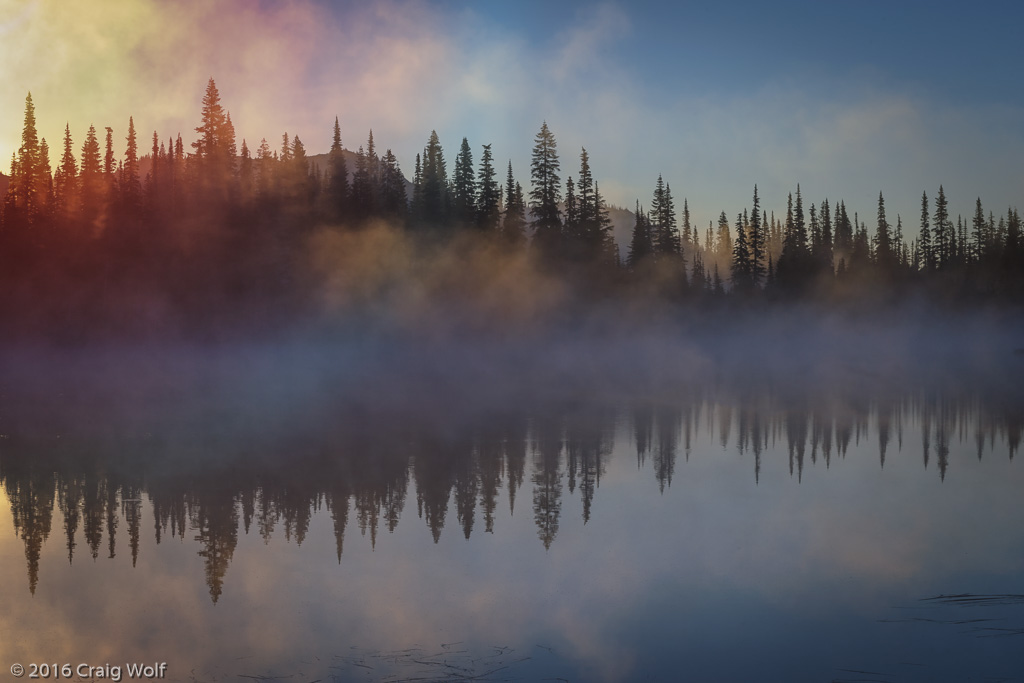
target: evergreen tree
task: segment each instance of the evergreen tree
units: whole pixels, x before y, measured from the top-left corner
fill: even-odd
[[[83,145],[82,152],[80,182],[81,204],[81,217],[86,224],[91,224],[99,215],[103,206],[105,182],[105,172],[101,163],[100,148],[95,127],[90,125]]]
[[[876,263],[883,272],[892,272],[895,261],[891,235],[885,212],[884,199],[881,192],[879,194],[876,232],[873,243]]]
[[[836,257],[846,261],[849,257],[852,248],[853,238],[853,227],[848,216],[847,210],[843,201],[841,201],[836,211],[835,220],[835,231],[834,250]]]
[[[389,148],[382,159],[381,185],[381,207],[384,215],[390,218],[399,220],[404,219],[407,208],[407,195],[405,185],[405,180],[402,174],[396,157]]]
[[[594,182],[594,197],[593,202],[595,214],[593,221],[595,227],[588,232],[588,238],[594,252],[598,259],[607,265],[619,265],[618,249],[612,231],[613,227],[608,210],[600,193],[598,184]]]
[[[329,167],[330,171],[328,193],[334,215],[337,220],[344,221],[348,216],[348,205],[350,192],[347,165],[343,149],[339,122],[337,116],[334,123],[332,142],[329,154]]]
[[[103,172],[108,184],[114,183],[114,175],[116,170],[116,166],[113,145],[113,130],[110,126],[106,127],[105,150]]]
[[[480,166],[477,177],[479,190],[476,224],[481,229],[488,233],[496,232],[501,216],[500,203],[500,187],[496,180],[496,172],[493,166],[493,160],[490,144],[485,144],[483,148]]]
[[[918,240],[918,245],[919,263],[915,264],[918,269],[930,272],[935,266],[932,242],[932,233],[929,224],[929,212],[928,199],[925,191],[922,195],[920,227],[920,232]]]
[[[455,220],[461,226],[469,226],[475,224],[476,210],[476,187],[471,150],[467,138],[464,137],[456,160],[451,187],[451,193]]]
[[[634,271],[653,253],[653,243],[650,224],[637,200],[635,211],[635,221],[627,254],[627,267]]]
[[[684,205],[682,215],[682,232],[683,250],[696,243],[697,239],[697,229],[691,226],[691,218],[687,200],[684,196]]]
[[[821,239],[820,250],[818,260],[818,266],[820,270],[830,276],[833,275],[833,234],[831,214],[828,200],[826,199],[822,204]]]
[[[795,207],[793,195],[789,194],[787,200],[787,206],[782,251],[776,265],[776,281],[780,287],[792,290],[801,288],[809,273],[809,254],[807,249],[806,230],[803,221],[802,201],[798,185]]]
[[[949,219],[947,200],[945,196],[943,187],[941,185],[935,202],[934,223],[934,245],[936,268],[946,268],[951,262],[955,248],[955,236],[952,232],[952,224]]]
[[[753,205],[749,233],[745,238],[746,243],[745,247],[748,251],[749,257],[748,263],[750,284],[758,287],[765,274],[765,264],[767,253],[765,235],[765,227],[762,222],[757,186],[754,184]]]
[[[425,221],[425,217],[423,191],[422,161],[421,156],[418,152],[415,159],[413,183],[413,193],[410,210],[414,221],[421,223]]]
[[[141,188],[136,133],[132,116],[129,121],[126,151],[125,155],[123,177],[121,185],[122,200],[128,215],[135,216],[141,206]]]
[[[60,165],[55,177],[55,193],[58,213],[65,219],[73,215],[77,208],[78,167],[74,154],[69,124],[66,124],[63,153]]]
[[[731,264],[733,256],[733,242],[731,234],[729,222],[726,213],[722,211],[719,218],[715,243],[716,243],[716,264],[724,268]]]
[[[422,157],[421,181],[422,217],[427,224],[436,227],[444,225],[448,220],[450,202],[446,166],[442,147],[439,141],[436,131],[432,131]]]
[[[532,155],[531,170],[532,188],[530,192],[530,207],[533,218],[533,227],[534,239],[540,248],[550,254],[556,253],[562,247],[562,230],[561,213],[558,206],[561,199],[560,192],[559,163],[555,139],[545,121],[535,139],[535,144]]]
[[[159,177],[163,172],[163,164],[164,160],[161,154],[161,147],[158,133],[154,131],[152,137],[152,143],[150,155],[151,161],[150,170],[146,177],[146,200],[150,215],[155,218],[157,213],[156,208],[157,201],[160,190],[159,185],[162,179]]]
[[[288,133],[287,131],[282,134],[282,143],[280,153],[279,160],[283,165],[287,166],[292,158],[292,144]]]
[[[802,261],[805,261],[808,254],[808,239],[803,208],[800,185],[798,184],[796,190],[793,221],[794,235],[799,254]]]
[[[565,233],[573,242],[578,243],[582,241],[582,236],[580,232],[580,223],[574,185],[571,175],[566,180],[566,188],[564,204],[565,208]]]
[[[576,191],[574,215],[571,219],[568,213],[568,196],[566,200],[567,211],[565,232],[572,239],[576,256],[585,260],[610,260],[609,251],[614,248],[614,244],[608,244],[610,222],[607,221],[607,211],[600,196],[589,165],[589,155],[585,148],[581,148],[579,182],[575,185]],[[617,249],[614,250],[617,258]]]
[[[269,194],[272,181],[274,159],[269,144],[265,138],[262,138],[260,145],[257,150],[255,163],[256,175],[256,186],[257,192],[261,198],[266,198]],[[177,158],[179,147],[176,143],[176,150],[175,155]]]
[[[670,190],[659,175],[653,195],[650,215],[653,237],[653,246],[656,257],[677,256],[682,256],[682,243],[676,224],[675,212]]]
[[[286,194],[298,200],[301,205],[307,205],[312,198],[314,184],[310,176],[309,161],[306,154],[304,145],[297,133],[292,140],[289,158],[283,170],[288,180]]]
[[[508,165],[505,194],[506,202],[501,231],[504,241],[515,248],[525,243],[525,235],[526,221],[524,196],[520,184],[514,180],[512,165],[510,160]]]
[[[738,214],[735,225],[736,231],[736,237],[734,243],[732,267],[732,283],[734,291],[745,292],[755,288],[751,253],[749,248],[748,235],[742,213]]]
[[[846,269],[850,272],[862,272],[870,265],[871,259],[871,245],[868,236],[865,223],[860,222],[859,226],[855,232],[851,249],[850,259]],[[854,225],[858,225],[858,218],[855,211]]]
[[[1003,269],[1012,276],[1019,278],[1024,274],[1024,244],[1022,244],[1021,225],[1019,214],[1015,209],[1008,209],[1006,220],[1006,235],[1002,258]]]
[[[578,197],[578,214],[577,219],[581,227],[580,234],[585,235],[593,233],[597,213],[594,195],[594,182],[589,163],[589,155],[585,148],[581,148],[579,181],[577,185]]]
[[[353,178],[351,193],[351,216],[358,221],[363,221],[369,218],[373,210],[373,200],[370,173],[370,162],[362,146],[360,146],[356,154],[355,171]]]
[[[988,232],[988,225],[986,221],[980,197],[976,198],[976,207],[974,216],[972,222],[972,230],[970,255],[972,260],[979,262],[983,260],[987,255],[989,245]]]
[[[895,260],[895,265],[901,270],[907,265],[908,259],[908,253],[904,238],[900,213],[897,216],[897,224],[893,234],[893,248]]]
[[[53,181],[53,175],[50,160],[49,148],[45,138],[40,138],[40,157],[41,161],[40,176],[40,193],[43,197],[41,209],[41,213],[44,218],[48,220],[52,218],[55,204],[55,195]]]
[[[45,204],[48,183],[49,179],[44,171],[44,156],[38,136],[36,125],[34,104],[30,92],[26,98],[21,146],[18,151],[16,164],[12,164],[12,173],[9,190],[12,207],[8,211],[8,225],[15,222],[14,216],[10,215],[11,209],[26,224],[33,224],[41,218]]]
[[[245,139],[243,137],[239,162],[239,186],[242,197],[247,200],[251,197],[254,185],[254,169],[253,160]]]

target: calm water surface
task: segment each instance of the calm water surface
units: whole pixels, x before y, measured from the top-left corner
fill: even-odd
[[[102,665],[165,662],[170,680],[703,680],[911,681],[1024,680],[1024,470],[1018,453],[1024,416],[1015,390],[1022,369],[1011,363],[997,389],[966,381],[930,385],[884,381],[858,370],[859,383],[736,381],[711,374],[648,392],[608,390],[496,393],[483,384],[431,378],[419,383],[381,384],[372,408],[351,396],[367,395],[369,376],[347,369],[344,391],[314,368],[291,368],[278,379],[258,357],[241,358],[231,381],[203,371],[138,376],[141,364],[112,353],[89,378],[70,366],[29,382],[8,367],[0,445],[0,671],[16,662]]]

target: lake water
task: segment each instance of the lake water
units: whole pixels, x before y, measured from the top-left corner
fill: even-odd
[[[412,380],[402,364],[302,347],[291,351],[221,351],[202,361],[163,350],[111,351],[63,361],[21,350],[4,367],[0,449],[0,671],[15,663],[98,666],[90,673],[128,679],[126,664],[166,662],[167,680],[393,681],[398,680],[716,680],[899,681],[1024,680],[1024,467],[1020,453],[1024,359],[1006,352],[988,374],[892,373],[855,366],[802,378],[744,371],[744,382],[712,365],[662,381],[580,383],[559,375],[501,390],[471,355],[454,354],[466,372],[445,368]],[[605,358],[596,353],[584,364],[590,373]]]

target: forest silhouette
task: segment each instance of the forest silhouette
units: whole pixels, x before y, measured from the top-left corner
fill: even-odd
[[[26,99],[22,145],[13,158],[0,213],[0,310],[14,335],[43,334],[73,341],[108,336],[219,335],[262,332],[327,321],[382,321],[418,329],[446,322],[484,329],[516,329],[600,308],[616,314],[672,310],[723,310],[751,304],[787,306],[796,300],[832,307],[870,307],[910,300],[974,307],[978,302],[1018,305],[1024,292],[1024,254],[1018,210],[986,211],[978,197],[974,216],[953,218],[944,188],[922,196],[917,236],[907,239],[912,227],[887,215],[881,191],[873,228],[839,198],[806,203],[798,184],[787,198],[784,217],[763,209],[756,185],[749,205],[703,228],[692,223],[687,198],[679,212],[669,182],[659,176],[647,207],[637,200],[629,242],[616,244],[609,212],[585,149],[578,154],[578,173],[563,166],[554,134],[544,122],[534,141],[527,186],[483,144],[478,159],[465,137],[454,156],[452,173],[437,133],[431,133],[408,181],[391,149],[381,152],[372,132],[354,154],[343,147],[339,122],[334,120],[332,147],[326,155],[309,155],[298,134],[283,133],[279,143],[237,141],[233,122],[211,77],[203,94],[194,141],[153,132],[145,155],[131,116],[125,138],[91,125],[80,144],[66,126],[57,166],[51,168],[50,147],[37,130],[31,94]]]

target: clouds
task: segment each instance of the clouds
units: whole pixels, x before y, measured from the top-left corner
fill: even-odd
[[[648,203],[655,179],[662,173],[679,199],[687,197],[697,225],[748,205],[755,181],[769,210],[783,210],[786,196],[800,182],[810,200],[846,198],[849,208],[872,214],[879,189],[885,192],[893,213],[915,216],[921,189],[934,193],[944,182],[956,213],[971,213],[974,195],[1000,211],[1019,201],[1024,175],[1015,162],[1024,152],[1024,113],[1018,105],[939,100],[905,71],[824,61],[809,53],[793,68],[793,52],[707,38],[687,17],[610,3],[570,8],[542,22],[513,24],[490,7],[395,1],[346,5],[308,0],[290,2],[111,0],[69,4],[43,0],[14,0],[0,10],[0,97],[10,105],[0,111],[0,157],[8,159],[20,140],[23,94],[32,89],[41,131],[55,150],[66,120],[79,148],[87,125],[112,126],[121,145],[130,114],[145,138],[155,129],[163,140],[178,133],[191,142],[206,79],[213,75],[240,135],[254,148],[264,136],[276,147],[283,131],[300,135],[311,153],[327,150],[334,116],[340,116],[344,145],[356,149],[372,126],[379,146],[394,149],[406,173],[433,128],[451,155],[465,135],[479,157],[479,145],[492,142],[499,167],[511,158],[518,180],[528,186],[529,153],[541,121],[547,120],[560,144],[563,177],[577,174],[579,149],[586,145],[605,197],[614,204]]]

